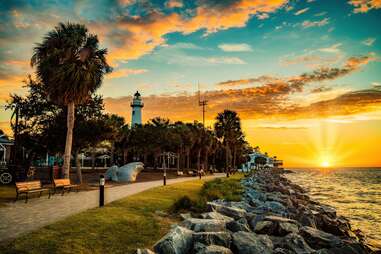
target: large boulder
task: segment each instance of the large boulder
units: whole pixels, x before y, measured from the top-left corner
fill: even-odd
[[[233,234],[232,248],[234,249],[234,253],[241,254],[257,254],[259,253],[264,254],[268,254],[272,253],[272,248],[273,248],[271,240],[266,236],[261,236],[254,234],[256,233],[244,232],[240,231]]]
[[[227,223],[226,226],[230,231],[235,232],[242,231],[249,232],[251,231],[246,219],[244,218],[242,218],[236,221],[233,220],[233,221]]]
[[[135,253],[136,254],[156,254],[154,252],[149,249],[137,249]]]
[[[342,241],[338,237],[320,230],[311,227],[305,226],[300,229],[300,233],[301,235],[306,241],[309,245],[315,249],[330,248],[338,246],[342,244]]]
[[[277,236],[284,236],[290,233],[296,233],[299,231],[298,226],[296,221],[286,218],[275,216],[265,216],[263,221],[258,221],[255,226],[254,231],[257,233],[270,235]]]
[[[235,221],[234,220],[234,219],[230,217],[224,215],[217,212],[213,212],[215,211],[212,212],[202,213],[201,216],[203,219],[212,219],[223,220],[227,222]]]
[[[229,249],[225,247],[216,245],[211,245],[207,246],[203,244],[199,243],[195,243],[194,251],[191,253],[200,254],[233,254],[233,252]]]
[[[230,247],[231,239],[231,234],[226,231],[222,231],[224,232],[197,232],[193,233],[193,241],[201,243],[205,245],[216,245],[223,246],[228,248]]]
[[[111,180],[117,182],[132,182],[136,181],[136,178],[139,173],[144,169],[144,164],[140,162],[133,162],[125,165],[121,167],[113,166],[108,169],[105,174],[105,179],[107,180]]]
[[[186,228],[179,226],[175,226],[175,227],[171,229],[169,233],[168,233],[154,245],[154,251],[159,254],[180,254],[187,253],[191,250],[193,242],[193,232],[190,230]]]
[[[225,231],[226,229],[226,220],[208,219],[190,218],[183,221],[182,224],[185,227],[196,232],[216,232]]]
[[[237,219],[244,217],[245,217],[246,213],[246,209],[245,211],[244,209],[232,206],[229,206],[226,204],[214,202],[208,202],[207,204],[210,211],[214,211],[232,218]]]
[[[315,249],[314,251],[305,241],[301,236],[295,233],[291,233],[282,239],[280,246],[284,249],[286,249],[292,251],[292,253],[299,254],[307,254],[314,253]]]

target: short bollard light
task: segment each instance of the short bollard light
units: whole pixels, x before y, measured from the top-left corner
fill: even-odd
[[[166,170],[164,170],[163,177],[163,185],[166,186]]]
[[[105,180],[104,175],[100,175],[99,184],[99,207],[103,207],[104,205],[104,192]]]

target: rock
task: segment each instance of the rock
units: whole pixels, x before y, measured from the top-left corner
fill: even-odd
[[[156,253],[148,249],[137,249],[135,253],[138,254],[154,254]]]
[[[225,231],[226,229],[226,221],[222,220],[210,219],[205,219],[191,218],[183,221],[181,224],[185,227],[196,232],[216,232]]]
[[[245,217],[246,213],[247,212],[243,209],[236,207],[230,207],[223,204],[221,204],[214,202],[208,202],[207,204],[209,208],[210,211],[214,211],[235,219],[239,219],[240,218]]]
[[[241,254],[255,254],[259,253],[264,254],[268,254],[272,253],[272,243],[270,239],[266,236],[260,237],[254,233],[240,231],[233,234],[233,240],[232,244],[233,244],[234,253]]]
[[[279,235],[287,235],[289,233],[298,233],[299,231],[299,229],[297,225],[292,223],[284,222],[282,222],[278,224],[278,231]]]
[[[171,229],[169,233],[168,233],[154,245],[154,251],[159,254],[178,254],[187,253],[191,250],[192,246],[193,232],[190,230],[183,227],[177,226],[176,226]]]
[[[295,220],[283,217],[277,216],[266,216],[265,215],[264,220],[268,221],[281,222],[293,223],[295,224],[298,222]]]
[[[230,231],[235,232],[242,231],[249,232],[251,231],[246,219],[244,218],[242,218],[236,221],[233,220],[233,221],[227,223],[226,226]]]
[[[355,244],[345,244],[344,246],[331,248],[329,249],[322,249],[317,251],[316,253],[319,254],[366,254],[370,253],[369,251],[365,249],[362,245],[358,243],[353,243]]]
[[[306,241],[309,245],[316,249],[329,248],[331,248],[339,245],[342,243],[340,239],[336,236],[333,235],[311,227],[310,227],[305,226],[300,229],[300,233],[301,235]]]
[[[313,253],[314,251],[305,241],[301,236],[295,233],[290,233],[292,234],[289,234],[284,238],[280,244],[282,248],[293,251],[292,252],[292,253],[301,254],[306,254]]]
[[[276,227],[275,223],[274,223],[270,221],[260,221],[256,223],[255,227],[254,232],[262,234],[268,234],[273,235],[274,230],[275,232],[275,227]]]
[[[284,236],[288,234],[289,233],[296,233],[299,231],[298,226],[294,223],[296,223],[296,221],[289,219],[281,217],[275,216],[266,216],[263,221],[261,221],[257,222],[256,226],[254,231],[257,233],[270,235],[275,236]]]
[[[233,254],[233,252],[229,249],[225,247],[216,245],[212,245],[206,246],[198,243],[196,248],[195,246],[194,253],[199,254]]]
[[[226,232],[199,232],[193,233],[193,241],[201,243],[205,245],[216,245],[223,246],[228,248],[230,247],[231,237],[230,233]]]
[[[284,213],[286,209],[280,202],[274,201],[268,201],[267,203],[266,201],[264,205],[268,207],[269,210],[275,213]]]
[[[274,248],[273,254],[295,254],[289,250],[280,248],[276,248],[275,250]]]
[[[191,213],[180,213],[180,217],[184,220],[192,218],[192,217]]]
[[[201,216],[202,218],[207,219],[212,219],[223,220],[227,222],[235,221],[234,220],[234,219],[230,217],[224,215],[217,212],[210,212],[206,213],[202,213]]]

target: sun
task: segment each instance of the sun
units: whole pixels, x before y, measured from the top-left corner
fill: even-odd
[[[330,162],[326,160],[322,162],[321,165],[322,167],[327,168],[331,166]]]

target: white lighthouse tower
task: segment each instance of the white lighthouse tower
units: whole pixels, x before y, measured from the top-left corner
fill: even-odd
[[[136,125],[136,124],[141,125],[142,123],[142,109],[144,105],[142,101],[140,93],[137,91],[134,95],[133,100],[131,104],[132,109],[131,126],[132,127]]]

